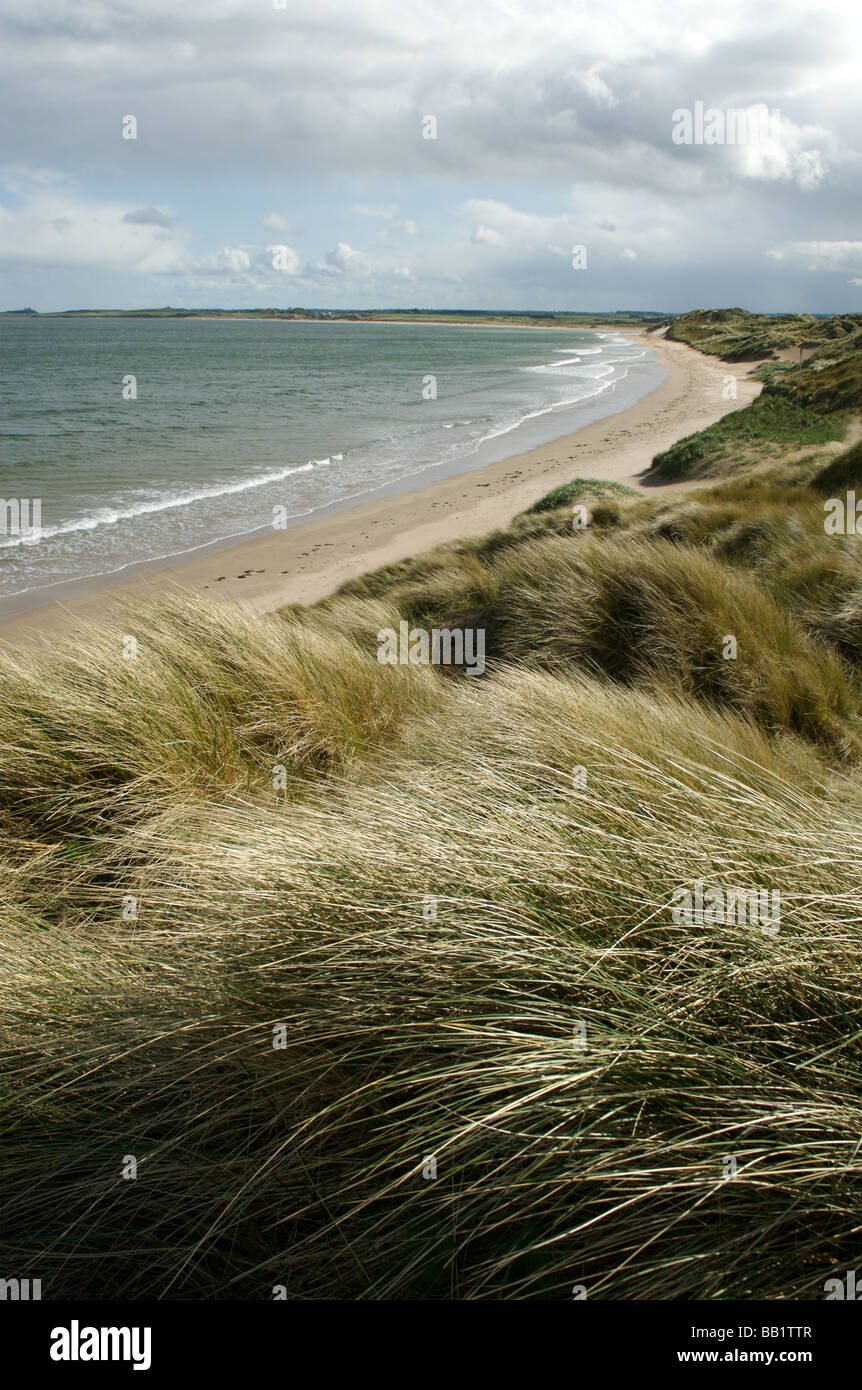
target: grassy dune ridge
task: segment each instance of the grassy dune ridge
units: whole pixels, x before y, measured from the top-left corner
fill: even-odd
[[[3,878],[0,1248],[5,1269],[43,1279],[43,1297],[265,1298],[303,1298],[566,1299],[582,1284],[590,1298],[817,1298],[835,1273],[858,1266],[862,1187],[862,784],[860,780],[862,584],[859,537],[825,534],[823,500],[857,479],[858,451],[790,444],[772,466],[681,495],[639,496],[581,479],[499,531],[363,577],[318,606],[261,617],[179,594],[129,609],[119,624],[1,659],[0,872]],[[483,626],[489,658],[485,677],[377,662],[377,632],[399,623]],[[779,889],[782,924],[774,937],[750,923],[687,925],[670,912],[676,889]],[[572,531],[573,504],[590,510],[586,533]]]
[[[691,312],[668,323],[667,336],[730,362],[758,361],[757,374],[764,384],[763,392],[745,408],[727,415],[706,430],[681,440],[653,459],[653,476],[666,482],[681,478],[720,476],[755,465],[779,462],[790,448],[845,439],[849,418],[862,407],[862,315],[833,315],[820,320],[810,315],[764,316],[737,309]]]

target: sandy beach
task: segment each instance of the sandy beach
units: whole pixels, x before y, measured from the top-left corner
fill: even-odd
[[[152,594],[169,586],[239,602],[260,613],[288,603],[313,603],[355,576],[455,539],[476,535],[504,525],[548,490],[577,476],[613,480],[640,487],[653,456],[681,438],[748,404],[761,390],[751,376],[756,364],[731,365],[648,333],[643,339],[669,374],[665,382],[630,407],[541,446],[490,465],[442,479],[411,491],[365,501],[341,511],[238,543],[206,548],[181,561],[130,567],[120,582],[89,580],[63,587],[63,600],[32,606],[35,592],[0,600],[0,641],[15,644],[32,636],[64,630],[106,616],[117,601]],[[737,377],[737,399],[723,398],[728,376]]]

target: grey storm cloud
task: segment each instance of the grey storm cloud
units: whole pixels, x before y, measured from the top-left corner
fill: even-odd
[[[143,207],[124,214],[123,222],[134,225],[168,228],[173,225],[173,219],[154,207]]]
[[[289,251],[312,296],[347,274],[372,297],[394,283],[424,282],[430,304],[455,292],[493,303],[517,286],[532,303],[593,295],[592,308],[607,304],[609,288],[658,304],[663,285],[698,302],[767,276],[779,300],[837,291],[840,257],[775,255],[786,244],[844,243],[856,239],[862,179],[859,11],[849,0],[727,0],[712,8],[697,0],[511,0],[470,8],[455,0],[428,0],[418,8],[387,0],[327,0],[275,9],[269,0],[146,0],[5,0],[0,25],[0,122],[15,138],[3,141],[36,193],[10,255],[55,245],[38,235],[40,220],[87,225],[87,202],[110,188],[118,207],[98,209],[93,245],[113,247],[112,262],[172,274],[197,263],[262,276],[269,272],[249,240],[263,230],[300,239]],[[762,150],[672,141],[673,112],[698,102],[717,108],[765,106],[780,112],[780,137]],[[574,287],[566,253],[573,240],[591,241],[591,279]],[[290,197],[297,190],[326,190],[330,203],[317,221]],[[228,235],[218,218],[242,211],[254,183],[262,190],[245,226]],[[65,254],[83,260],[88,238],[83,230]],[[137,121],[137,139],[122,139],[127,116]],[[423,119],[436,121],[436,139],[423,139]],[[68,208],[49,181],[53,172],[67,192]],[[14,170],[5,186],[13,200],[20,181]],[[839,282],[854,308],[859,289]],[[3,256],[3,194],[0,190],[0,262]],[[112,217],[129,235],[107,234]],[[24,216],[11,200],[7,219]]]
[[[816,6],[763,4],[743,35],[695,44],[698,14],[709,31],[703,5],[630,4],[622,9],[639,20],[621,38],[613,4],[560,6],[524,0],[519,20],[514,9],[490,6],[484,18],[451,3],[430,4],[421,13],[388,3],[289,6],[284,12],[242,0],[217,5],[191,0],[180,8],[152,0],[145,6],[123,3],[74,5],[30,0],[6,7],[0,102],[16,129],[20,154],[40,162],[66,156],[105,168],[118,166],[130,152],[119,138],[121,116],[134,113],[140,125],[134,158],[146,169],[166,165],[192,173],[217,161],[221,167],[318,168],[404,174],[429,173],[475,176],[479,166],[484,177],[599,176],[632,185],[697,186],[693,171],[702,165],[719,179],[723,164],[702,148],[682,159],[670,143],[670,111],[699,98],[714,104],[781,101],[793,91],[796,123],[820,124],[825,114],[815,74],[843,66],[848,36]],[[849,141],[861,102],[848,73],[841,124]],[[419,121],[430,112],[440,123],[437,140],[422,140]],[[644,146],[656,156],[644,162]]]

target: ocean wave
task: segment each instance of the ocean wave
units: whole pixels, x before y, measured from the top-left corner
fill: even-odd
[[[571,347],[566,349],[554,349],[556,354],[577,354],[575,355],[563,355],[560,360],[523,367],[519,370],[537,373],[553,372],[563,368],[574,366],[580,364],[583,358],[591,356],[604,354],[605,348],[591,348]],[[609,359],[613,361],[623,359]]]
[[[229,495],[237,494],[283,480],[293,475],[309,472],[330,462],[330,458],[326,457],[301,465],[286,467],[227,484],[206,488],[193,492],[162,497],[155,501],[124,508],[105,508],[95,513],[53,526],[41,527],[40,540],[49,539],[61,535],[92,531],[100,527],[133,520],[141,516],[156,514]],[[19,536],[0,540],[0,550],[31,543],[25,537]]]
[[[597,365],[591,371],[600,371],[603,377],[607,376],[614,379],[601,380],[596,376],[582,377],[583,383],[591,382],[596,384],[593,389],[582,394],[546,404],[525,414],[480,438],[477,443],[476,449],[489,440],[511,432],[527,421],[538,418],[561,409],[585,403],[600,395],[627,374],[623,372],[620,377],[614,377],[613,368],[601,368]]]

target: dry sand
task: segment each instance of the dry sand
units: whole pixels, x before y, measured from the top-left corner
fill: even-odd
[[[706,356],[689,347],[646,334],[645,340],[669,375],[665,382],[627,409],[520,455],[407,492],[374,500],[267,535],[204,553],[106,585],[83,580],[78,593],[73,586],[63,586],[64,600],[17,612],[27,597],[0,600],[0,641],[16,643],[31,636],[65,630],[106,615],[117,600],[154,593],[168,586],[241,602],[258,613],[289,603],[310,603],[327,596],[351,577],[420,553],[440,543],[480,534],[504,525],[552,487],[578,477],[615,480],[640,488],[654,454],[754,399],[761,387],[749,377],[757,364],[731,365]],[[737,400],[723,398],[728,376],[737,377]]]

